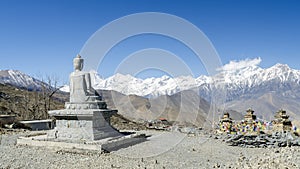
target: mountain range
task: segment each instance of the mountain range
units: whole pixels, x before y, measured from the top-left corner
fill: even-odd
[[[189,93],[189,97],[192,101],[192,97],[199,96],[199,100],[204,99],[208,104],[212,103],[218,106],[219,109],[230,109],[242,112],[249,108],[254,109],[259,117],[269,119],[273,118],[274,113],[280,109],[286,109],[293,119],[299,119],[300,115],[300,70],[291,69],[287,64],[277,64],[268,68],[262,68],[258,66],[261,61],[260,57],[252,60],[248,60],[243,64],[236,62],[231,62],[219,69],[219,73],[212,76],[208,76],[202,75],[196,78],[189,76],[171,77],[167,76],[163,76],[159,78],[153,78],[141,79],[128,75],[117,74],[105,79],[101,78],[94,70],[90,72],[94,88],[105,91],[115,91],[125,96],[135,97],[142,101],[144,106],[148,105],[150,100],[157,100],[164,98],[167,100],[171,98],[179,95],[186,91],[193,91],[193,94]],[[39,81],[20,72],[11,70],[0,72],[0,83],[9,83],[14,85],[23,87],[28,86],[31,88],[40,86]],[[61,89],[68,92],[68,85]],[[206,113],[210,110],[205,109]],[[156,102],[152,101],[152,105]]]
[[[171,96],[182,91],[191,90],[197,91],[201,98],[213,103],[224,109],[232,109],[243,113],[246,109],[251,108],[255,110],[257,115],[261,118],[272,119],[274,115],[274,113],[280,109],[286,109],[293,119],[299,119],[300,113],[300,70],[293,69],[285,64],[275,64],[274,66],[267,68],[262,68],[257,65],[261,62],[260,58],[252,60],[248,61],[248,63],[241,66],[235,62],[227,64],[220,69],[219,73],[213,76],[207,76],[203,75],[196,78],[189,76],[172,77],[164,76],[157,78],[140,79],[129,75],[116,74],[106,79],[103,79],[98,76],[96,72],[91,72],[92,76],[92,80],[95,88],[105,90],[114,90],[126,95],[135,95],[147,98],[154,98],[167,95],[167,96]]]

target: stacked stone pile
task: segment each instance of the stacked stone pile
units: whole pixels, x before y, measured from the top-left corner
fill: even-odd
[[[271,134],[247,135],[228,135],[225,139],[227,144],[231,146],[236,146],[248,148],[253,148],[257,147],[258,148],[263,148],[267,147],[269,148],[273,147],[300,146],[300,138],[294,135],[293,133],[289,132],[275,132]]]

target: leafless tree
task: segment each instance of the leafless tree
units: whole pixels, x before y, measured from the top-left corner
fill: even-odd
[[[58,76],[52,75],[47,75],[45,79],[47,80],[45,81],[42,80],[42,99],[44,110],[43,108],[42,117],[45,118],[49,118],[48,113],[49,110],[51,110],[51,103],[53,99],[54,94],[59,91],[59,90],[62,86],[58,87],[59,80]]]

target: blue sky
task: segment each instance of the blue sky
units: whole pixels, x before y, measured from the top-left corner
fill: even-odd
[[[231,60],[240,60],[251,58],[262,57],[261,67],[269,67],[277,63],[284,63],[295,69],[300,69],[299,49],[300,45],[300,3],[295,0],[278,1],[274,0],[266,0],[262,1],[256,0],[247,1],[229,0],[194,0],[183,1],[147,0],[105,0],[101,1],[57,0],[0,0],[0,54],[1,58],[0,69],[15,69],[34,76],[44,74],[58,76],[65,84],[72,69],[72,59],[81,49],[91,35],[104,25],[114,20],[127,15],[142,12],[159,12],[168,13],[183,18],[192,23],[205,33],[216,49],[223,63],[227,63]],[[146,48],[160,48],[171,52],[179,56],[192,69],[194,77],[206,73],[202,64],[193,61],[193,53],[186,47],[180,43],[166,37],[155,35],[144,35],[127,39],[111,50],[103,62],[105,66],[100,67],[98,71],[103,78],[111,76],[120,62],[132,52]],[[152,71],[138,74],[142,78],[162,75],[159,71]]]

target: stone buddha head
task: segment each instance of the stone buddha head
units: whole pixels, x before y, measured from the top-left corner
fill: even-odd
[[[73,59],[73,63],[74,69],[77,73],[77,71],[81,71],[83,68],[83,61],[84,61],[79,54]]]

